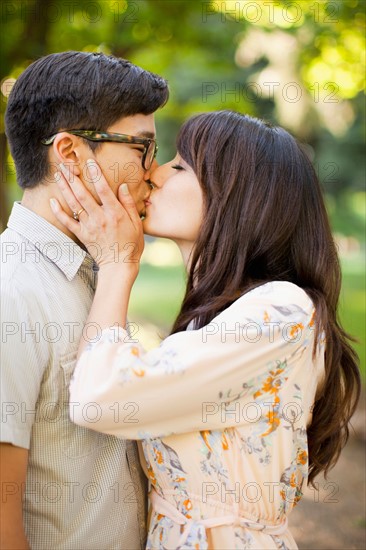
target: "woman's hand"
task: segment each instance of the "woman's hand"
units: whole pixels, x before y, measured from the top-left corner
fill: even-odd
[[[51,207],[57,219],[85,245],[91,255],[100,267],[124,264],[125,269],[129,267],[137,274],[139,262],[144,246],[142,223],[133,199],[128,190],[127,184],[122,184],[118,190],[118,200],[114,195],[95,160],[89,159],[87,164],[92,181],[102,204],[100,206],[86,188],[78,176],[69,173],[64,166],[60,165],[61,172],[57,172],[55,176],[58,186],[65,200],[72,212],[76,214],[76,219],[70,216],[65,212],[57,199],[50,199]]]

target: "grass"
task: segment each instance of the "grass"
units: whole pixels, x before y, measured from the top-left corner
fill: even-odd
[[[360,359],[361,370],[364,386],[366,383],[366,347],[365,343],[366,327],[365,319],[366,299],[365,281],[364,260],[354,262],[342,262],[343,278],[343,283],[340,304],[340,317],[345,330],[357,340],[355,347]]]
[[[168,332],[178,312],[183,297],[185,285],[185,275],[182,267],[178,266],[160,267],[154,266],[147,264],[142,264],[138,278],[133,288],[130,304],[129,316],[130,320],[146,321],[148,323],[154,325],[161,331]]]
[[[140,335],[144,343],[148,342],[151,346],[159,344],[159,337],[167,334],[179,310],[185,287],[185,275],[181,266],[158,267],[148,264],[142,264],[139,276],[135,284],[131,299],[129,318],[141,327]],[[359,341],[355,346],[360,358],[363,383],[366,384],[365,313],[366,294],[365,287],[365,274],[362,259],[343,261],[343,285],[340,303],[340,315],[344,328]]]

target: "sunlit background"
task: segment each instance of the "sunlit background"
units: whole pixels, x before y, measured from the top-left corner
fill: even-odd
[[[174,156],[174,139],[181,123],[193,113],[219,109],[234,109],[279,123],[307,144],[325,193],[327,206],[342,262],[344,279],[342,295],[341,316],[347,330],[356,337],[365,381],[365,187],[364,148],[365,2],[360,0],[308,1],[217,1],[213,2],[161,0],[147,1],[23,0],[2,2],[1,89],[1,123],[0,147],[2,182],[0,189],[0,221],[4,228],[13,201],[22,197],[16,183],[14,166],[7,149],[3,119],[7,97],[15,80],[30,63],[42,55],[67,50],[100,51],[124,57],[167,78],[171,89],[171,100],[157,116],[160,163]],[[167,333],[178,310],[185,283],[179,252],[169,241],[148,239],[140,276],[133,293],[130,320],[137,325],[139,339],[149,348]],[[342,514],[347,506],[349,523],[329,526],[340,505],[330,507],[320,529],[316,521],[305,528],[297,527],[296,535],[301,548],[363,548],[365,522],[362,509],[359,484],[354,480],[357,495],[352,499],[343,487]],[[352,500],[358,503],[352,512]],[[315,501],[308,495],[308,504]]]

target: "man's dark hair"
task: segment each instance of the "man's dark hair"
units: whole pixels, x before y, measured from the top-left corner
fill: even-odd
[[[61,130],[81,129],[105,131],[120,118],[139,114],[150,115],[167,102],[169,93],[166,80],[123,59],[100,53],[70,51],[48,55],[41,58],[30,65],[17,80],[9,96],[5,119],[6,133],[10,148],[16,167],[18,184],[23,188],[32,188],[46,178],[49,169],[48,156],[49,148],[41,143],[42,139],[49,137]],[[85,142],[94,151],[98,148],[100,143]]]

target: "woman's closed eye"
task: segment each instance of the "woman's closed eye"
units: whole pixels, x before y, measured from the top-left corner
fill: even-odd
[[[176,165],[172,165],[172,168],[176,170],[184,170],[184,167],[178,164],[174,164]]]

